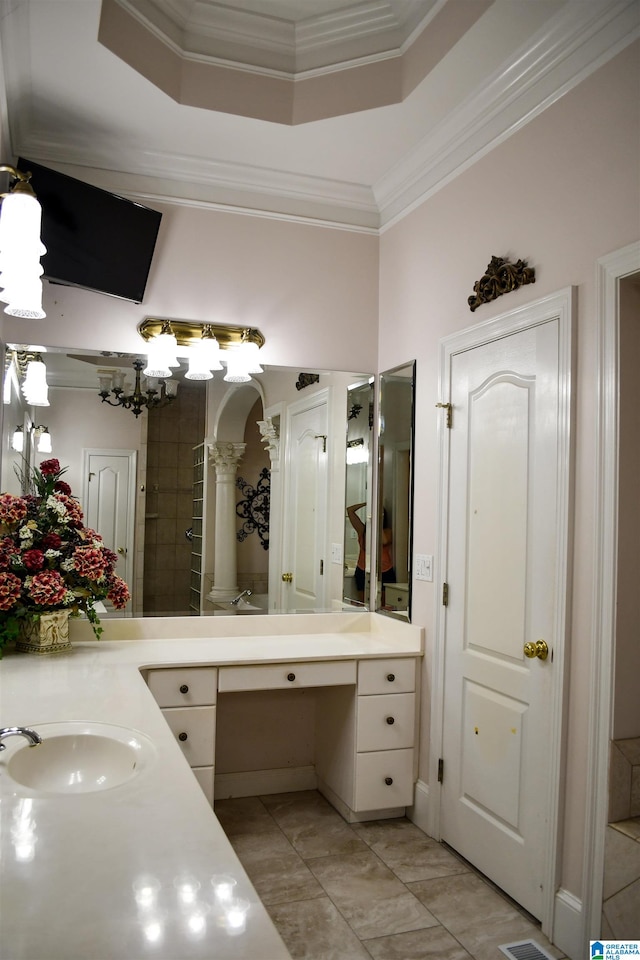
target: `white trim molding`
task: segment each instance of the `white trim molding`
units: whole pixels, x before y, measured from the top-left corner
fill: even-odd
[[[605,840],[608,817],[608,765],[613,697],[617,580],[619,388],[619,289],[622,278],[640,271],[640,242],[635,242],[598,260],[596,273],[597,385],[598,406],[596,420],[596,475],[594,508],[595,530],[593,572],[592,651],[590,670],[590,714],[589,747],[586,793],[587,801],[583,879],[584,913],[582,935],[583,946],[601,934]]]

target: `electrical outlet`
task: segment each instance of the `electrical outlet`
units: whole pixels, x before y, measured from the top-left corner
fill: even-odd
[[[343,560],[343,552],[342,545],[338,543],[331,543],[331,562],[337,564],[342,564]]]
[[[416,580],[433,581],[433,556],[429,555],[415,555],[415,576]]]

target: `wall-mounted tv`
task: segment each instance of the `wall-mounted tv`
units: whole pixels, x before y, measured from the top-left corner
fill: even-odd
[[[48,251],[41,259],[45,278],[55,283],[76,286],[138,303],[142,302],[162,216],[159,212],[24,158],[19,158],[18,169],[32,172],[31,183],[42,207],[42,240]]]

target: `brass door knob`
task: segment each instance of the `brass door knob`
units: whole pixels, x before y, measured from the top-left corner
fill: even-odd
[[[547,643],[542,639],[535,642],[527,642],[524,646],[524,655],[528,658],[538,658],[542,660],[546,660],[549,653],[549,649]]]
[[[291,573],[283,573],[282,576],[282,581],[286,583],[292,583],[293,579],[293,574]]]

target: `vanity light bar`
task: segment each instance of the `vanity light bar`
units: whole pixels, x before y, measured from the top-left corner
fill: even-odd
[[[190,347],[202,340],[204,329],[211,332],[223,350],[238,346],[244,343],[254,343],[259,348],[264,345],[265,339],[262,333],[256,328],[214,323],[207,323],[194,321],[165,318],[146,317],[138,326],[138,331],[145,341],[149,341],[159,335],[168,325],[176,338],[179,347]]]

